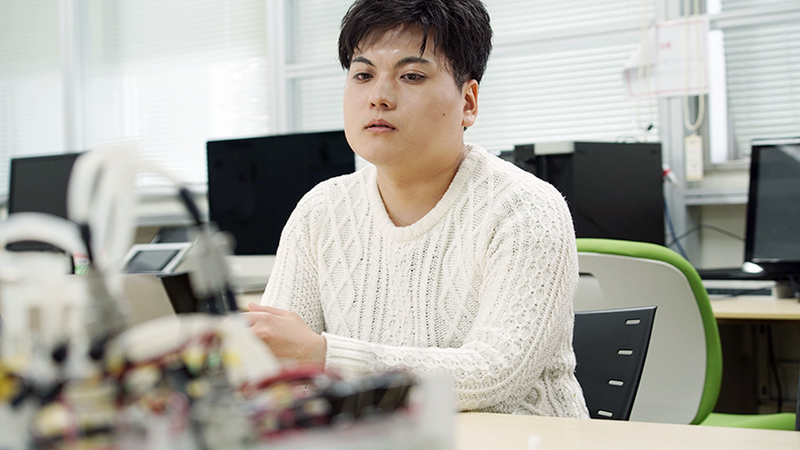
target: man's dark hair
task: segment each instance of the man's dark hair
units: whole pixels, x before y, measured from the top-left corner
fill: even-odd
[[[421,28],[424,36],[419,53],[424,53],[429,33],[433,34],[434,50],[443,52],[448,61],[457,86],[461,87],[466,81],[473,79],[480,82],[486,67],[492,46],[492,31],[488,13],[480,0],[357,0],[350,8],[343,19],[339,40],[339,61],[343,68],[349,70],[353,56],[360,46],[369,44],[365,39],[376,38],[388,31],[403,25]]]

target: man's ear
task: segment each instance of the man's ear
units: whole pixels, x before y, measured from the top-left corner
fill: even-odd
[[[478,96],[479,86],[476,80],[472,79],[465,83],[462,89],[462,94],[465,101],[464,106],[462,120],[462,126],[465,128],[472,126],[476,121],[478,110]]]

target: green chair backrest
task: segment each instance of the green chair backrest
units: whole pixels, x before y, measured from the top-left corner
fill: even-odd
[[[618,240],[577,238],[581,279],[574,305],[576,311],[655,305],[659,307],[649,351],[631,420],[697,424],[704,420],[715,406],[720,388],[722,373],[722,357],[719,333],[707,293],[697,272],[687,260],[666,247],[647,243]]]

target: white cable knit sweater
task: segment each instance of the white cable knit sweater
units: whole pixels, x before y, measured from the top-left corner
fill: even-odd
[[[471,144],[470,150],[441,201],[426,216],[408,227],[396,227],[388,216],[377,187],[375,167],[370,166],[355,173],[325,181],[309,192],[299,203],[284,228],[274,267],[261,303],[297,312],[315,332],[323,333],[327,340],[327,368],[360,375],[398,368],[419,375],[445,370],[455,376],[455,393],[458,409],[554,416],[589,417],[581,389],[574,375],[575,359],[572,347],[573,314],[572,301],[578,278],[577,256],[571,219],[563,198],[551,185]]]

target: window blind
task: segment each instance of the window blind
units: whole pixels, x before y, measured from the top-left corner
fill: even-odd
[[[483,0],[491,16],[494,33],[498,41],[502,41],[510,36],[517,35],[527,36],[533,33],[543,35],[552,35],[565,31],[572,33],[584,34],[588,30],[618,27],[627,28],[631,26],[639,27],[643,12],[648,22],[652,18],[653,4],[649,0],[602,0],[598,1],[578,0],[544,1],[504,0]]]
[[[12,1],[0,2],[0,197],[6,197],[8,188],[9,158],[14,157],[59,153],[63,152],[62,108],[60,27],[58,2],[43,0],[32,0],[23,2]]]
[[[762,6],[760,7],[771,6],[778,6],[787,5],[795,2],[795,0],[721,0],[721,5],[724,11],[730,11],[747,9]]]
[[[466,139],[494,151],[510,150],[517,144],[567,140],[623,141],[641,139],[641,129],[651,120],[654,126],[650,133],[657,141],[656,101],[638,101],[626,98],[620,70],[629,57],[634,44],[605,45],[597,49],[563,50],[523,56],[492,59],[479,95],[480,112],[475,126],[467,131]]]
[[[800,71],[800,48],[796,44],[800,38],[800,22],[786,18],[791,16],[777,14],[773,23],[745,24],[723,29],[724,33],[728,104],[731,126],[737,147],[735,154],[740,157],[750,156],[751,140],[758,138],[800,137],[800,82],[796,76]],[[800,14],[800,6],[796,2],[753,0],[723,0],[722,5],[723,13],[727,11],[752,12],[743,16],[755,16],[767,6],[794,5],[796,15]]]
[[[341,20],[354,0],[286,0],[288,6],[287,11],[290,31],[289,44],[292,48],[287,53],[290,64],[325,64],[338,66],[338,37]]]
[[[137,141],[142,155],[159,163],[188,184],[203,184],[207,180],[205,146],[207,140],[268,134],[268,71],[266,26],[267,16],[264,0],[170,0],[112,0],[104,2],[89,2],[84,21],[87,25],[83,41],[85,48],[84,127],[85,141],[90,148],[106,142],[126,139]],[[144,185],[158,184],[159,179],[145,179]]]
[[[626,0],[539,2],[520,0],[486,0],[485,4],[490,13],[495,34],[494,47],[487,72],[480,89],[478,122],[467,133],[465,139],[497,152],[512,149],[515,144],[561,140],[631,140],[645,137],[641,129],[651,123],[650,140],[658,140],[656,101],[631,99],[625,96],[622,73],[623,67],[639,40],[641,25],[649,26],[653,22],[654,8],[651,0]],[[290,34],[288,75],[293,81],[292,87],[296,105],[294,129],[304,131],[342,128],[341,99],[344,77],[336,68],[336,43],[341,19],[351,0],[297,0],[286,21],[295,32]]]
[[[287,38],[287,78],[289,85],[289,112],[290,120],[288,124],[290,132],[307,132],[343,129],[342,104],[343,88],[345,77],[338,61],[338,37],[341,20],[353,0],[287,0],[286,4]]]

